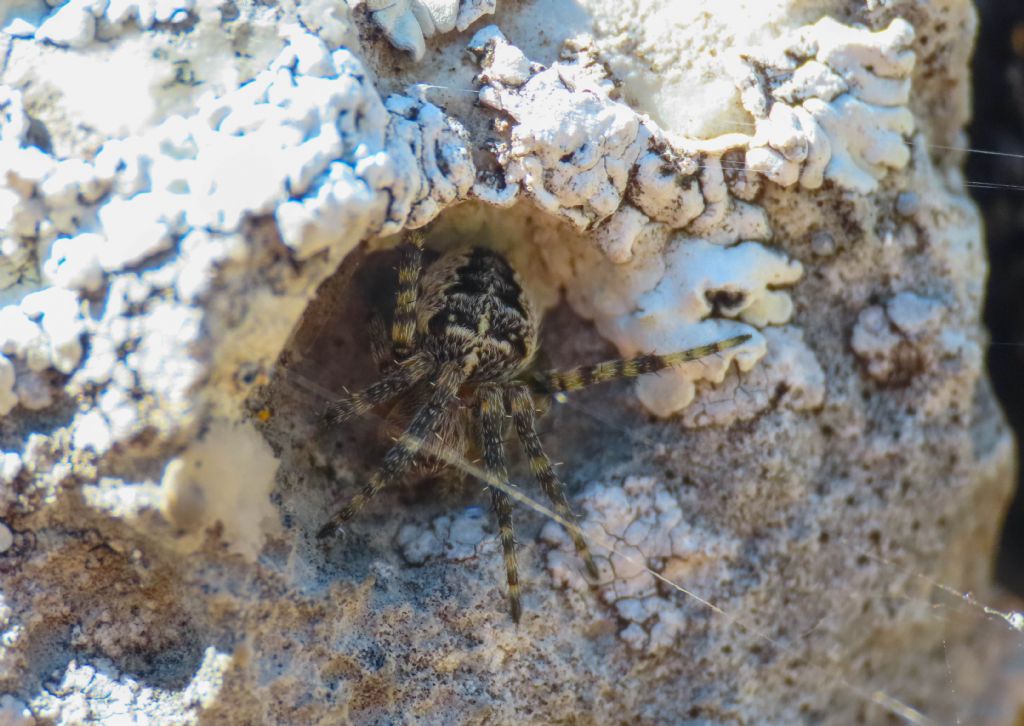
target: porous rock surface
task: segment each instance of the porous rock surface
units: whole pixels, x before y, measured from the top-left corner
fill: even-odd
[[[1010,724],[1021,706],[1012,657],[1023,640],[1021,618],[990,589],[990,559],[1015,460],[1015,447],[984,377],[980,314],[986,271],[979,219],[960,176],[974,12],[968,2],[713,3],[426,0],[363,3],[172,0],[18,0],[0,7],[0,716],[3,723],[875,723],[893,720]],[[312,414],[329,394],[373,380],[365,325],[370,307],[386,302],[396,233],[425,225],[432,250],[470,241],[503,250],[546,319],[545,355],[561,366],[652,350],[667,352],[744,332],[750,341],[711,360],[554,402],[543,432],[598,561],[600,580],[588,583],[564,531],[535,511],[516,510],[526,613],[518,628],[507,616],[502,561],[479,487],[455,472],[382,494],[338,541],[319,546],[312,535],[342,498],[362,482],[383,453],[379,419],[324,432]],[[536,493],[519,461],[512,481]]]

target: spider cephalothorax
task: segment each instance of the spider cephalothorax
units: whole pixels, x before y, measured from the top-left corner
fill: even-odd
[[[422,241],[411,235],[403,245],[394,313],[389,336],[384,325],[374,325],[373,348],[382,377],[363,391],[348,395],[330,407],[328,419],[336,424],[400,397],[412,402],[411,417],[378,469],[360,491],[321,528],[317,537],[328,538],[365,505],[377,492],[408,474],[416,466],[437,462],[438,446],[429,442],[440,440],[441,450],[453,449],[460,456],[473,432],[483,456],[484,468],[491,481],[507,482],[503,439],[509,418],[529,458],[531,470],[559,517],[569,524],[569,532],[590,576],[597,577],[597,570],[567,502],[564,489],[541,445],[535,426],[536,397],[574,390],[596,383],[654,372],[739,345],[750,337],[743,335],[677,353],[615,360],[560,372],[527,373],[537,350],[538,321],[511,266],[498,252],[480,247],[458,250],[444,255],[422,272]],[[512,618],[518,622],[521,614],[520,593],[509,495],[491,485],[491,495],[505,558]]]

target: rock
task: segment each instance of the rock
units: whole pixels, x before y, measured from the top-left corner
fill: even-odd
[[[876,723],[890,718],[1012,724],[1013,654],[1019,650],[1022,608],[994,591],[988,567],[1011,486],[1016,448],[985,378],[980,317],[986,272],[979,217],[961,185],[956,146],[969,114],[967,63],[974,17],[968,3],[847,3],[845,24],[792,3],[751,6],[741,15],[704,4],[553,3],[548,7],[483,0],[368,3],[363,10],[311,0],[267,14],[258,4],[152,0],[91,0],[52,7],[32,38],[16,24],[0,77],[0,311],[0,718],[16,723],[107,723],[132,717],[159,723],[397,722]],[[517,268],[530,301],[547,315],[543,350],[559,367],[693,346],[743,334],[745,343],[671,371],[545,401],[542,435],[597,560],[599,579],[589,582],[568,535],[508,441],[525,612],[517,627],[508,616],[501,548],[473,475],[478,464],[458,451],[434,478],[383,492],[335,538],[318,543],[315,532],[380,461],[397,418],[370,418],[325,430],[315,419],[327,396],[373,381],[369,311],[391,295],[397,233],[423,227],[430,256],[464,242],[495,247]],[[486,14],[496,24],[459,35]],[[112,88],[127,104],[110,108]]]

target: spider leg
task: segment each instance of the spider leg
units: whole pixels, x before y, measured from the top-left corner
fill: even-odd
[[[479,410],[485,469],[489,474],[503,482],[508,482],[502,438],[502,426],[505,409],[500,389],[492,386],[480,388]],[[495,487],[490,487],[492,503],[498,522],[500,538],[503,550],[509,591],[510,610],[513,621],[519,623],[521,615],[521,595],[512,521],[512,509],[510,497],[503,491]]]
[[[379,313],[374,313],[370,316],[368,327],[370,350],[373,360],[379,372],[386,372],[395,366],[391,344],[383,317]]]
[[[698,347],[665,355],[649,354],[627,359],[616,359],[592,365],[578,367],[565,371],[548,371],[537,374],[531,382],[537,392],[547,394],[572,391],[584,388],[594,384],[622,378],[634,378],[644,374],[656,372],[735,347],[749,340],[751,336],[744,334]]]
[[[361,391],[347,394],[339,400],[328,404],[325,417],[330,423],[341,423],[350,418],[358,416],[408,390],[432,371],[433,365],[425,355],[418,355],[403,360],[386,371],[378,381]]]
[[[423,238],[419,232],[411,232],[406,237],[402,245],[398,287],[391,330],[391,337],[393,353],[396,359],[400,360],[410,355],[414,348],[416,328],[416,308],[419,282],[422,270],[422,258]]]
[[[317,538],[323,539],[337,532],[341,525],[361,510],[369,500],[382,489],[399,479],[413,464],[420,449],[433,444],[427,439],[441,422],[466,377],[461,362],[445,364],[440,370],[432,393],[424,405],[418,410],[407,428],[385,455],[382,465],[370,478],[361,491],[333,515],[327,523],[318,531]]]
[[[533,398],[526,385],[508,389],[509,405],[517,434],[529,458],[531,470],[546,495],[552,503],[557,514],[572,525],[567,530],[591,578],[598,579],[599,574],[588,547],[580,531],[577,520],[570,508],[565,493],[564,485],[557,476],[547,455],[543,450],[535,425],[535,406]]]

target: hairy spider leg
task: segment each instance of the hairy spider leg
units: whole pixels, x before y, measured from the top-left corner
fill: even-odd
[[[371,356],[378,371],[383,373],[395,366],[392,350],[391,343],[383,317],[377,312],[373,312],[370,316],[368,324],[368,331]]]
[[[440,369],[431,394],[426,403],[417,411],[409,425],[386,454],[381,465],[358,494],[332,516],[317,534],[318,539],[323,539],[336,533],[342,524],[359,512],[371,498],[384,488],[399,479],[413,464],[417,454],[426,443],[426,438],[441,425],[445,413],[450,409],[460,387],[465,382],[467,375],[460,360],[444,364]]]
[[[371,409],[388,401],[411,388],[433,370],[434,366],[426,355],[420,354],[403,360],[385,372],[379,380],[361,391],[347,394],[328,405],[325,418],[332,423],[341,423],[351,418],[362,415]]]
[[[480,428],[484,457],[485,470],[491,476],[503,482],[508,482],[502,438],[502,433],[505,410],[500,389],[492,385],[480,388],[480,401],[479,406]],[[500,538],[503,550],[507,577],[511,616],[517,624],[521,619],[521,595],[512,521],[512,507],[510,498],[505,492],[495,487],[490,487],[493,508],[498,522]]]
[[[422,256],[423,242],[422,235],[416,232],[407,234],[401,248],[401,259],[398,271],[398,287],[391,330],[392,352],[397,360],[402,360],[411,354],[415,346],[416,324],[416,312],[419,283],[422,271]]]
[[[572,526],[567,529],[577,551],[584,563],[587,571],[591,578],[598,579],[599,574],[588,547],[579,528],[577,518],[570,508],[565,493],[564,485],[557,476],[549,458],[543,449],[536,428],[534,398],[526,385],[514,387],[508,390],[509,407],[517,434],[528,456],[532,473],[553,505],[557,514]]]
[[[616,359],[592,365],[576,367],[566,371],[547,371],[536,374],[530,382],[538,392],[548,394],[578,390],[595,384],[622,378],[634,378],[644,374],[653,373],[738,346],[751,338],[748,333],[698,347],[665,355],[649,354],[627,359]]]

